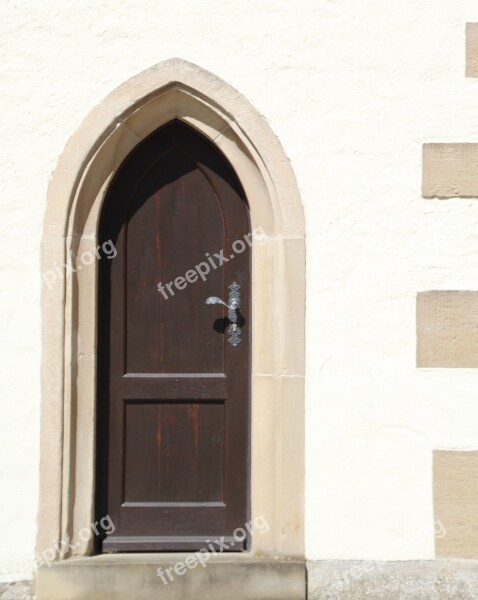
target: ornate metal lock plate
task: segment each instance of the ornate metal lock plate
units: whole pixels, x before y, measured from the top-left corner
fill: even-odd
[[[229,324],[227,330],[229,336],[228,341],[231,346],[236,347],[242,342],[241,333],[241,328],[239,324],[240,315],[239,311],[241,304],[240,290],[241,286],[235,281],[230,285],[228,286],[230,291],[228,301],[228,303],[224,302],[221,298],[214,296],[208,297],[206,300],[206,304],[221,304],[228,308],[228,318]]]

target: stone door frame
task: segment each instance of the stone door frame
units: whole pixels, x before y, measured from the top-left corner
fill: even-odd
[[[59,160],[49,186],[42,242],[42,377],[40,503],[36,554],[53,547],[58,559],[91,555],[93,543],[79,534],[94,522],[95,439],[97,259],[86,265],[84,258],[95,253],[99,214],[108,184],[126,155],[147,135],[174,117],[185,121],[208,137],[226,156],[242,181],[251,209],[252,228],[262,228],[266,235],[264,242],[253,246],[252,265],[253,344],[252,349],[252,453],[251,514],[253,523],[258,516],[266,518],[270,530],[252,536],[251,556],[304,557],[304,391],[305,247],[303,211],[292,168],[279,142],[263,118],[235,89],[205,70],[180,59],[170,59],[139,74],[116,89],[91,111],[68,143]]]

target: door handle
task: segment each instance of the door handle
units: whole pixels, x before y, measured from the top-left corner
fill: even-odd
[[[241,328],[239,324],[239,316],[240,318],[239,310],[241,306],[240,288],[241,286],[235,281],[230,285],[228,286],[230,291],[229,294],[228,303],[216,296],[208,297],[205,302],[208,305],[222,304],[224,306],[228,309],[228,318],[229,322],[228,331],[229,336],[228,341],[232,347],[237,347],[241,342]]]

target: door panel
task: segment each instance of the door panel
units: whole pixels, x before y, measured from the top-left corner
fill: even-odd
[[[194,282],[195,292],[184,289],[167,299],[150,282],[170,282],[204,260],[207,249],[213,252],[223,247],[225,235],[221,207],[208,179],[185,154],[175,149],[161,158],[148,173],[136,192],[127,229],[126,301],[127,313],[126,371],[133,373],[151,372],[174,373],[224,372],[222,337],[211,335],[210,312],[204,302],[205,297],[225,288],[225,269],[212,270],[206,283]],[[159,327],[150,328],[156,314]]]
[[[126,402],[125,469],[125,480],[124,503],[141,502],[175,503],[206,502],[223,503],[224,493],[223,489],[224,402],[163,402]],[[192,477],[182,477],[177,474],[192,473]]]
[[[102,259],[99,267],[98,362],[98,478],[97,509],[100,517],[108,513],[115,524],[115,532],[102,541],[101,551],[167,551],[199,549],[215,538],[232,539],[234,529],[247,523],[249,500],[250,296],[250,244],[233,245],[236,240],[245,240],[250,229],[248,208],[242,187],[229,164],[210,142],[184,123],[174,121],[162,127],[140,144],[124,162],[108,191],[102,212],[99,233],[99,243],[112,239],[118,254],[113,260]],[[242,342],[235,348],[228,343],[226,310],[222,305],[205,305],[207,296],[220,296],[227,301],[230,284],[235,280],[241,287]],[[172,282],[194,270],[198,276],[175,286]],[[204,263],[210,271],[201,278],[195,266]],[[234,544],[231,550],[241,551],[248,541]],[[166,292],[158,291],[157,283],[170,284]]]

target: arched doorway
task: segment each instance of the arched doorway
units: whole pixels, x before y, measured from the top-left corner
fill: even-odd
[[[82,256],[97,249],[99,216],[110,183],[127,155],[151,133],[173,119],[179,119],[200,132],[219,149],[237,174],[249,203],[252,230],[262,228],[265,242],[253,249],[251,258],[253,323],[251,355],[251,521],[262,515],[267,521],[268,529],[251,536],[249,555],[300,557],[304,555],[304,377],[305,255],[303,214],[295,179],[282,147],[264,120],[238,92],[212,74],[180,59],[171,59],[144,72],[123,84],[91,112],[67,145],[52,178],[48,194],[42,245],[42,269],[44,273],[64,263],[74,269],[52,286],[42,289],[42,422],[40,480],[40,508],[37,545],[38,553],[55,541],[69,539],[69,546],[58,545],[58,559],[93,554],[93,540],[83,540],[79,533],[95,521],[95,462],[97,367],[97,288],[99,260],[78,271]]]

